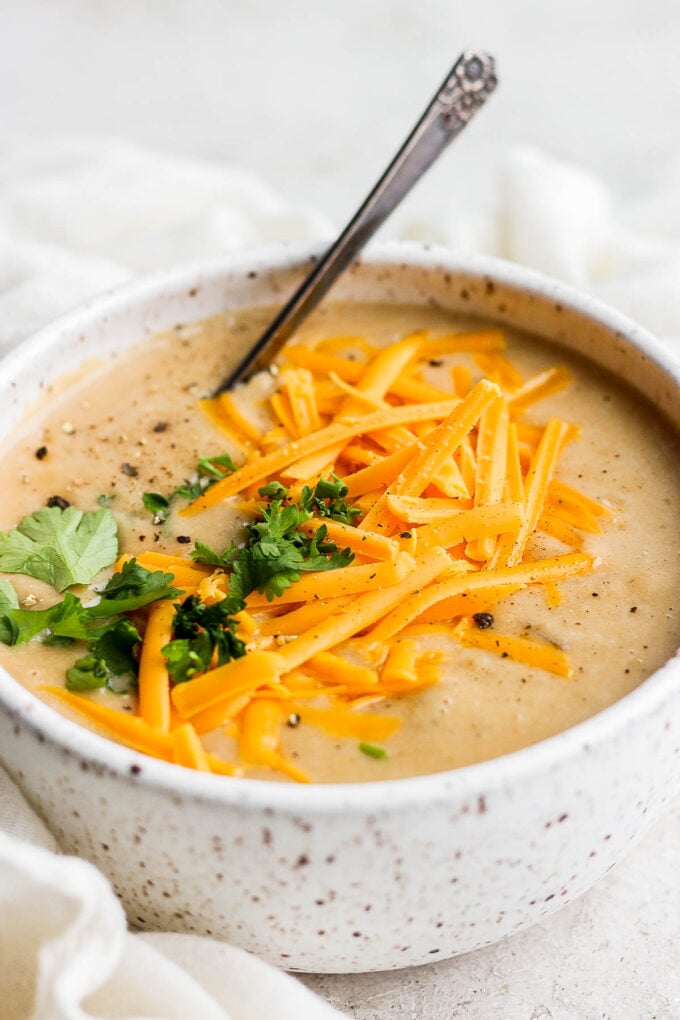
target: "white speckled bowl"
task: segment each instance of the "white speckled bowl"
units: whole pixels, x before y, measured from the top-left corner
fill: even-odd
[[[0,757],[56,834],[64,850],[89,858],[110,877],[133,922],[147,928],[184,930],[220,936],[286,968],[325,972],[377,970],[430,962],[474,949],[534,923],[584,891],[620,859],[677,780],[680,675],[675,658],[626,698],[579,726],[517,753],[448,773],[384,783],[309,787],[208,776],[156,761],[105,740],[58,715],[3,672],[0,676]],[[680,429],[680,371],[650,336],[624,318],[558,284],[516,266],[410,245],[381,246],[344,276],[334,294],[339,298],[428,303],[489,317],[567,344],[632,382]],[[309,263],[310,251],[277,247],[170,272],[119,289],[64,317],[15,351],[0,366],[0,429],[10,430],[46,382],[95,354],[121,350],[174,323],[199,319],[226,308],[283,299]]]

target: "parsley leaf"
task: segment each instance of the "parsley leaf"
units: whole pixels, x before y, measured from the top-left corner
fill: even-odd
[[[129,674],[136,677],[137,669],[137,663],[132,653],[134,648],[140,640],[140,635],[136,627],[128,620],[124,618],[113,622],[97,640],[92,643],[91,651],[98,659],[104,663],[109,673],[119,677]]]
[[[85,626],[87,612],[78,598],[71,593],[67,593],[62,601],[47,609],[38,610],[15,608],[3,608],[0,612],[0,641],[11,646],[25,643],[37,635],[45,632],[44,642],[51,644],[68,644],[77,639],[88,639],[90,635]]]
[[[235,557],[233,568],[240,590],[247,594],[254,590],[265,593],[270,602],[298,580],[302,572],[316,572],[330,570],[349,565],[355,556],[348,550],[338,551],[336,543],[326,542],[326,529],[323,525],[311,538],[299,530],[301,525],[312,518],[313,511],[300,505],[286,504],[280,499],[272,499],[268,506],[261,507],[262,520],[245,526],[250,541]]]
[[[105,686],[117,693],[125,693],[136,684],[137,664],[132,652],[135,646],[140,640],[139,632],[127,619],[121,619],[112,623],[97,640],[91,643],[89,653],[76,661],[73,667],[66,671],[66,689],[80,691],[97,689]]]
[[[4,583],[0,592],[0,642],[11,645],[23,644],[40,634],[44,634],[43,642],[47,644],[69,644],[77,639],[96,643],[122,622],[121,614],[132,611],[159,599],[172,598],[182,593],[170,584],[174,576],[160,571],[151,572],[140,566],[133,558],[124,564],[122,570],[114,574],[102,591],[99,603],[85,607],[79,598],[71,593],[66,593],[62,601],[49,608],[40,610],[19,608],[18,601],[14,605]],[[97,655],[103,658],[115,673],[118,666],[111,661],[120,651],[120,645],[127,640],[128,652],[131,646],[131,630],[119,626],[116,635],[116,651],[111,648],[111,637],[97,648]],[[129,668],[131,660],[127,657],[125,669]]]
[[[238,549],[234,543],[227,549],[223,553],[219,554],[206,543],[198,541],[194,544],[194,548],[189,554],[196,562],[225,569],[230,567],[238,553]]]
[[[191,502],[196,499],[208,488],[227,474],[236,470],[236,466],[229,454],[225,454],[208,457],[200,457],[194,477],[186,480],[167,497],[157,493],[143,493],[143,503],[145,508],[154,515],[154,523],[161,524],[166,520],[172,503],[175,498],[179,497]]]
[[[142,498],[145,509],[154,515],[154,523],[159,524],[163,523],[166,519],[170,504],[169,500],[160,494],[156,493],[144,493]]]
[[[118,552],[117,527],[111,511],[105,508],[94,512],[82,512],[71,506],[63,510],[57,507],[46,507],[23,519],[15,530],[0,534],[0,570],[10,573],[22,573],[44,581],[61,592],[73,584],[89,584],[99,571],[113,562]]]
[[[175,639],[163,648],[170,676],[175,683],[187,682],[198,672],[205,672],[210,666],[216,653],[218,666],[246,654],[246,645],[235,635],[239,623],[233,616],[245,607],[240,595],[230,590],[226,598],[219,602],[207,605],[195,596],[188,597],[182,605],[176,605],[174,627]]]
[[[174,575],[159,570],[151,572],[137,563],[133,557],[122,565],[121,571],[114,573],[100,593],[101,599],[98,604],[87,609],[90,619],[104,619],[135,610],[160,599],[174,598],[183,592],[172,586]]]
[[[19,608],[19,600],[13,585],[8,581],[4,579],[0,579],[0,613]]]

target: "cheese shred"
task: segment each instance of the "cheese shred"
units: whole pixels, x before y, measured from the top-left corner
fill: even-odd
[[[563,448],[579,435],[577,425],[553,417],[541,425],[536,408],[542,399],[571,385],[571,375],[559,365],[525,381],[504,354],[505,339],[498,329],[437,336],[418,331],[380,350],[362,337],[332,337],[307,345],[289,343],[281,352],[276,389],[253,416],[241,396],[223,395],[201,404],[214,426],[235,437],[242,450],[242,464],[209,487],[180,513],[192,518],[234,496],[256,507],[258,486],[277,481],[297,497],[302,488],[333,472],[345,485],[348,504],[358,512],[351,523],[317,515],[300,527],[311,538],[325,525],[325,540],[353,554],[351,565],[303,575],[272,602],[255,590],[237,621],[247,653],[173,686],[162,652],[172,638],[174,603],[164,600],[147,609],[140,663],[136,716],[99,704],[96,697],[49,687],[50,693],[126,746],[186,767],[230,776],[270,769],[300,783],[311,779],[291,761],[289,734],[300,726],[361,744],[387,741],[400,726],[400,717],[375,710],[382,700],[409,697],[439,681],[441,654],[425,643],[429,635],[447,643],[449,660],[462,645],[474,654],[499,656],[564,679],[573,675],[567,651],[529,633],[498,633],[490,611],[525,588],[541,589],[547,606],[558,606],[570,578],[592,572],[598,563],[583,547],[588,535],[601,533],[613,511],[558,478]],[[173,573],[176,585],[211,606],[228,593],[228,572],[149,550],[136,556],[140,565]],[[232,740],[234,763],[213,754],[212,735],[220,732]],[[429,383],[425,369],[431,359],[448,359],[441,385]],[[536,535],[557,545],[552,555],[534,553]]]

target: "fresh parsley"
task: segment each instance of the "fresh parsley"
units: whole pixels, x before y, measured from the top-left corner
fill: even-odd
[[[197,541],[190,555],[198,562],[229,571],[229,592],[224,600],[208,606],[193,596],[176,608],[174,631],[175,639],[163,648],[171,677],[175,683],[185,682],[206,669],[216,660],[218,665],[246,654],[245,644],[236,637],[238,622],[235,617],[245,608],[247,595],[256,590],[265,594],[270,602],[299,580],[302,573],[330,570],[348,565],[354,558],[350,550],[339,551],[335,543],[327,541],[327,527],[323,525],[310,537],[300,527],[318,513],[320,501],[328,510],[328,500],[340,500],[346,495],[346,486],[331,478],[326,489],[307,490],[306,506],[289,501],[287,489],[277,482],[270,482],[258,490],[264,501],[259,508],[260,519],[245,525],[246,543],[240,548],[233,544],[220,554],[205,543]]]
[[[57,507],[43,508],[24,518],[16,528],[0,535],[0,571],[25,574],[46,582],[60,592],[75,584],[89,584],[100,570],[114,562],[118,551],[117,526],[111,511],[105,508],[92,512],[83,512],[71,506],[63,510]]]
[[[222,553],[218,553],[210,546],[206,543],[197,541],[189,555],[197,562],[202,564],[224,569],[230,568],[238,554],[238,549],[234,543]]]
[[[132,558],[123,564],[121,570],[112,576],[100,593],[100,602],[87,610],[91,619],[109,618],[125,613],[131,612],[160,599],[172,599],[181,594],[181,590],[173,586],[174,576],[161,570],[149,571]]]
[[[187,682],[197,673],[207,671],[215,658],[218,666],[246,654],[246,646],[236,635],[238,623],[234,615],[244,608],[244,601],[237,595],[230,593],[222,601],[207,605],[194,596],[187,598],[182,605],[176,606],[174,626],[175,639],[163,648],[171,678],[176,683]]]
[[[15,590],[12,584],[8,581],[4,579],[0,579],[0,614],[7,612],[9,610],[14,610],[19,608],[19,601]]]
[[[66,673],[66,689],[77,691],[92,690],[106,686],[117,693],[125,693],[135,686],[137,671],[137,663],[132,651],[140,640],[139,631],[126,619],[118,619],[105,629],[101,636],[90,644],[90,650],[88,654],[78,659]]]
[[[254,590],[264,593],[270,601],[300,579],[301,573],[330,570],[349,565],[354,557],[348,549],[339,551],[335,543],[326,541],[327,529],[323,524],[311,537],[299,529],[318,512],[316,490],[307,490],[306,505],[289,502],[286,490],[277,483],[270,483],[259,490],[260,495],[267,497],[274,492],[276,497],[259,506],[261,519],[245,526],[247,541],[243,548],[238,549],[233,545],[223,553],[217,553],[205,543],[197,543],[191,555],[197,562],[226,567],[231,566],[230,592],[237,592],[244,599]]]
[[[154,519],[154,524],[161,524],[167,519],[167,515],[170,507],[170,501],[165,497],[160,494],[150,492],[142,494],[144,508],[152,514]]]
[[[233,570],[241,591],[248,593],[254,590],[264,593],[270,602],[299,580],[302,572],[316,572],[335,569],[349,565],[354,557],[350,550],[339,551],[334,543],[325,541],[327,529],[324,524],[310,537],[300,530],[300,525],[312,518],[311,512],[293,504],[285,505],[279,500],[272,500],[268,507],[262,509],[262,521],[247,525],[246,530],[250,540],[246,547],[238,553],[233,564]]]
[[[46,645],[69,645],[76,641],[87,642],[88,651],[67,672],[67,687],[72,690],[90,690],[106,685],[119,692],[133,685],[138,672],[133,650],[141,639],[137,629],[124,615],[159,599],[176,598],[182,591],[172,586],[173,576],[162,571],[148,571],[132,559],[111,577],[100,593],[100,601],[94,605],[85,606],[77,596],[67,592],[62,600],[49,608],[40,610],[20,608],[16,593],[8,581],[0,581],[0,642],[11,645],[23,644],[39,635]]]
[[[212,485],[229,473],[236,470],[236,466],[228,453],[215,456],[199,458],[196,470],[192,478],[186,480],[167,497],[155,492],[144,493],[142,498],[145,509],[153,515],[154,523],[161,524],[166,520],[173,501],[177,496],[190,502],[197,498]]]

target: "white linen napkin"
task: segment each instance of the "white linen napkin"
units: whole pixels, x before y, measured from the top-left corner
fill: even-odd
[[[241,950],[212,939],[176,934],[133,934],[127,931],[123,911],[104,876],[94,866],[77,858],[56,855],[54,839],[28,805],[6,772],[0,767],[0,845],[0,1019],[9,1020],[85,1020],[102,1017],[130,1020],[281,1020],[330,1020],[341,1015],[306,989],[299,982]]]
[[[70,139],[9,145],[0,150],[0,353],[78,301],[133,274],[204,255],[278,239],[328,237],[332,224],[318,213],[290,208],[267,185],[240,171],[161,154],[117,140]],[[83,860],[58,856],[53,838],[0,767],[0,1020],[85,1020],[103,1016],[118,1020],[270,1020],[321,1020],[340,1015],[295,980],[237,949],[199,936],[172,934],[145,935],[128,933],[122,910],[104,877]],[[469,208],[445,197],[438,221],[402,224],[401,235],[443,242],[455,247],[501,255],[548,272],[610,301],[671,342],[680,335],[680,200],[669,184],[625,212],[616,206],[603,184],[587,173],[527,148],[510,153],[501,171],[494,207]]]

